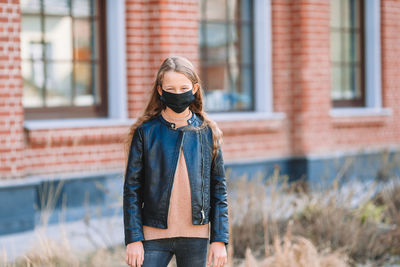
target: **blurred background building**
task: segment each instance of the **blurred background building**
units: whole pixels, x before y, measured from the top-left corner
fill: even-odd
[[[87,208],[102,206],[103,216],[112,213],[112,204],[121,199],[124,158],[122,139],[143,108],[159,67],[164,58],[171,55],[184,55],[194,63],[202,79],[206,110],[222,129],[224,136],[223,151],[230,178],[261,173],[266,179],[276,168],[292,180],[304,179],[310,185],[320,184],[326,178],[329,182],[339,174],[343,180],[382,179],[399,173],[400,115],[400,1],[392,0],[112,0],[0,0],[0,234],[32,230],[39,221],[39,215],[50,195],[49,183],[62,184],[49,222],[56,222],[62,206],[67,205],[66,220],[82,219]]]

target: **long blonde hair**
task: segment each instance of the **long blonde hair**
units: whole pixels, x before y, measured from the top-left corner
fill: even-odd
[[[170,56],[163,61],[159,69],[152,89],[150,93],[151,95],[141,116],[138,117],[134,124],[130,126],[129,132],[124,142],[126,160],[125,163],[125,170],[128,162],[129,151],[131,146],[132,138],[137,127],[143,123],[152,119],[158,115],[166,106],[160,99],[157,87],[162,85],[162,83],[165,72],[170,71],[174,71],[183,74],[194,84],[198,83],[199,87],[195,94],[195,100],[190,104],[189,108],[192,112],[197,114],[203,121],[199,128],[205,127],[208,125],[212,131],[213,143],[212,160],[216,157],[220,144],[222,144],[222,132],[216,123],[208,117],[207,113],[203,109],[203,91],[201,81],[192,64],[187,58],[180,56]]]

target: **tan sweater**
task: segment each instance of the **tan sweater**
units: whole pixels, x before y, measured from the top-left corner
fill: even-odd
[[[192,225],[192,217],[191,196],[189,178],[185,159],[183,149],[181,149],[180,156],[178,160],[176,172],[174,176],[173,186],[171,192],[170,204],[168,214],[168,228],[166,229],[159,228],[143,225],[143,231],[145,240],[173,237],[198,237],[209,238],[209,223],[204,225]],[[176,123],[176,127],[187,125],[187,121],[183,121],[174,120],[170,117],[167,119],[166,115],[162,112],[163,117],[168,121]]]

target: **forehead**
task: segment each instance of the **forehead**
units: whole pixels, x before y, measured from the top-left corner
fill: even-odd
[[[181,73],[173,71],[168,71],[164,73],[163,80],[163,85],[166,86],[176,86],[189,85],[189,87],[192,83],[191,80]]]

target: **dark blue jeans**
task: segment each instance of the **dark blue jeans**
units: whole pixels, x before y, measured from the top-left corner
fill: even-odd
[[[142,241],[144,249],[144,259],[142,267],[166,267],[175,253],[177,267],[205,267],[206,265],[209,238],[191,237],[174,237],[172,238],[164,238]]]

